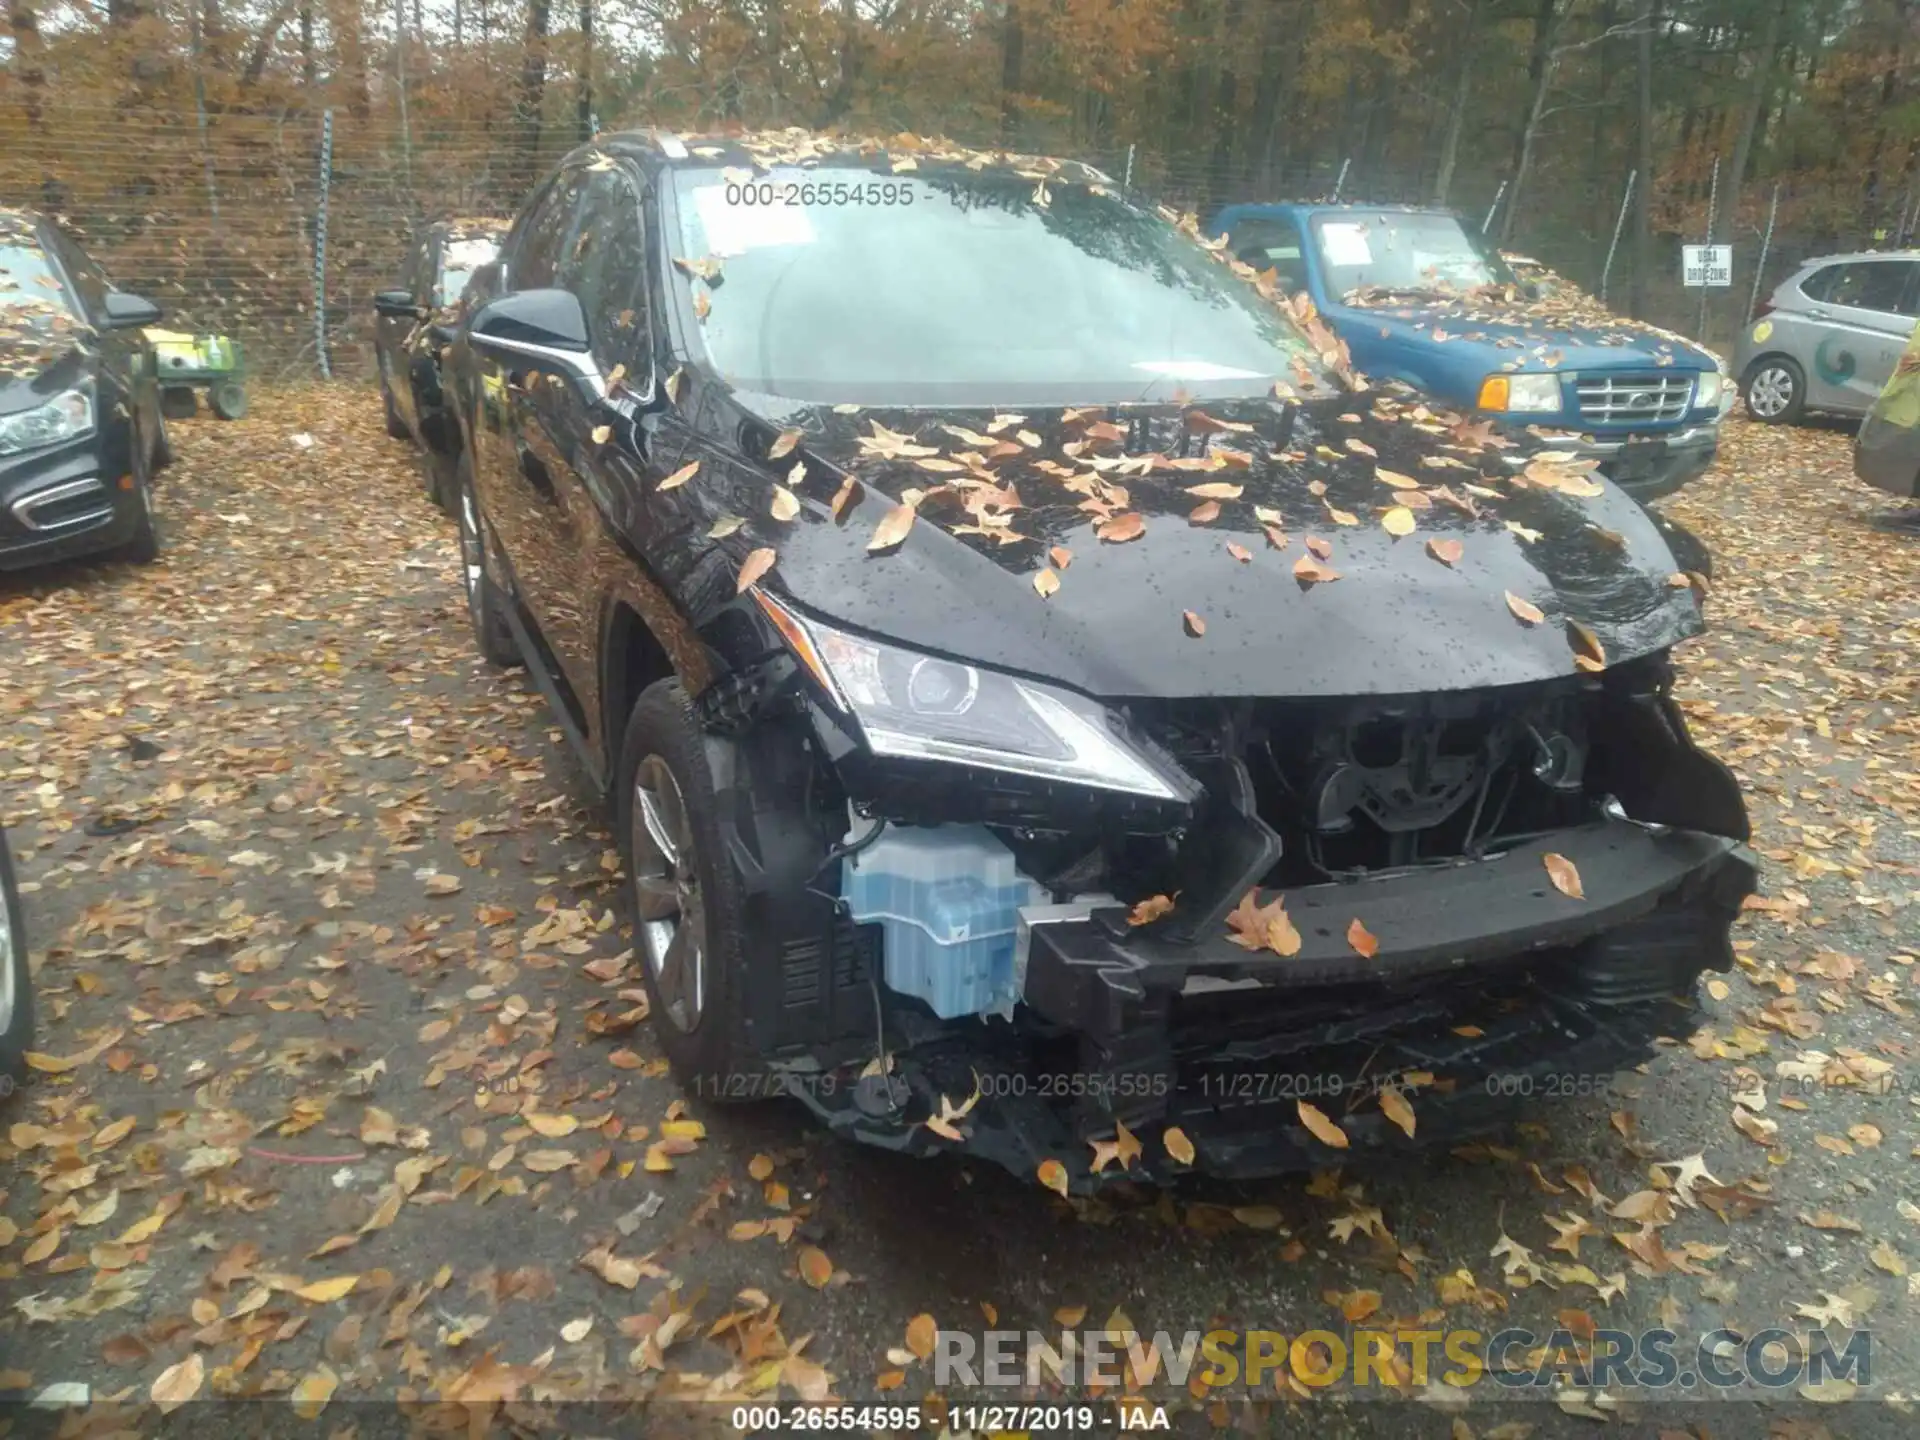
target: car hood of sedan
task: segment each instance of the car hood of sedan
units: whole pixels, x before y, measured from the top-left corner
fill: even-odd
[[[29,312],[17,306],[0,306],[0,417],[36,407],[82,380],[90,360],[82,345],[83,330],[61,311]]]
[[[932,653],[1056,681],[1099,697],[1321,697],[1404,694],[1535,683],[1662,650],[1703,629],[1700,599],[1646,512],[1611,484],[1546,455],[1525,463],[1480,426],[1428,411],[1415,398],[1374,395],[1303,404],[1267,400],[1073,410],[838,411],[743,395],[749,453],[781,452],[733,481],[742,493],[709,496],[749,520],[721,541],[734,565],[760,569],[761,583],[821,620]],[[768,514],[775,480],[791,485],[802,506],[789,522]],[[913,502],[912,523],[897,545],[889,538]],[[851,473],[859,478],[834,514],[833,500]]]

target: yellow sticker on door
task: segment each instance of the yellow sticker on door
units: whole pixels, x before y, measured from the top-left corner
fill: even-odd
[[[1754,328],[1751,336],[1756,343],[1764,343],[1770,338],[1774,327],[1770,321],[1762,320]]]

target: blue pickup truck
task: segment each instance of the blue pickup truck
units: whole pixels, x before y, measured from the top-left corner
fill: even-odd
[[[1671,493],[1706,469],[1716,454],[1720,421],[1733,390],[1716,357],[1681,337],[1615,315],[1580,297],[1542,298],[1452,212],[1393,205],[1229,204],[1214,215],[1204,232],[1227,237],[1230,253],[1258,271],[1273,270],[1289,294],[1304,289],[1328,325],[1347,345],[1355,368],[1377,381],[1400,380],[1462,410],[1550,437],[1555,449],[1592,457],[1602,473],[1643,503]]]

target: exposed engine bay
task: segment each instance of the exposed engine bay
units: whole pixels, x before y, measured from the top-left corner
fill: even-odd
[[[1132,745],[1193,783],[1179,799],[1115,795],[1003,773],[856,756],[831,712],[773,679],[755,725],[733,726],[749,774],[763,764],[788,771],[782,784],[753,781],[749,831],[791,845],[813,908],[793,916],[754,1020],[763,1053],[828,1123],[902,1150],[951,1149],[949,1130],[1018,1171],[1057,1154],[1077,1185],[1100,1183],[1084,1163],[1092,1138],[1179,1124],[1211,1171],[1252,1175],[1309,1164],[1313,1145],[1293,1120],[1296,1101],[1308,1097],[1360,1133],[1380,1126],[1379,1091],[1405,1088],[1422,1115],[1457,1112],[1468,1129],[1498,1123],[1508,1106],[1486,1104],[1485,1079],[1544,1063],[1610,1071],[1641,1060],[1659,1037],[1688,1034],[1698,972],[1732,965],[1726,929],[1754,882],[1743,804],[1731,775],[1688,740],[1663,654],[1609,670],[1506,689],[1347,700],[1203,700],[1118,705]],[[1227,918],[1248,894],[1283,897],[1301,944],[1285,956],[1232,943]],[[1544,855],[1568,858],[1587,879],[1578,903],[1548,884]],[[1347,936],[1356,919],[1379,946],[1359,954]]]

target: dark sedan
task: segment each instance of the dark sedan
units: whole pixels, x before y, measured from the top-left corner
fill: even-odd
[[[461,296],[473,273],[493,261],[508,222],[484,218],[446,220],[426,227],[412,242],[397,287],[376,294],[376,348],[386,429],[393,438],[413,440],[421,452],[428,494],[441,508],[449,508],[461,432],[443,401],[440,367],[441,352],[451,338]]]
[[[468,607],[484,655],[525,664],[617,816],[653,1026],[684,1084],[718,1101],[793,1094],[839,1133],[912,1154],[969,1149],[1064,1191],[1198,1170],[1243,1177],[1315,1164],[1335,1152],[1482,1129],[1530,1096],[1580,1092],[1695,1026],[1697,977],[1733,964],[1729,930],[1757,879],[1743,798],[1732,773],[1693,744],[1673,695],[1672,647],[1704,629],[1703,594],[1658,521],[1587,464],[1513,442],[1402,387],[1368,388],[1317,315],[1170,213],[1128,202],[1104,174],[1065,161],[783,133],[726,137],[612,136],[576,153],[536,191],[471,302],[447,363],[464,428],[458,510]]]
[[[58,223],[30,212],[0,209],[0,571],[105,552],[136,561],[153,560],[161,548],[153,510],[153,479],[170,457],[150,347],[140,331],[160,318],[160,309],[149,300],[120,291]]]

